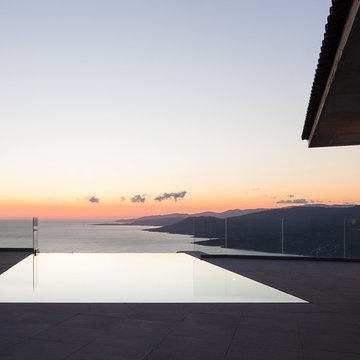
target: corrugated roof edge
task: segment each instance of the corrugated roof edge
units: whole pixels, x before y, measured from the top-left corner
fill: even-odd
[[[321,100],[336,54],[347,17],[352,4],[352,0],[333,0],[332,4],[325,28],[324,39],[323,39],[317,66],[311,92],[301,140],[308,140],[314,123]]]

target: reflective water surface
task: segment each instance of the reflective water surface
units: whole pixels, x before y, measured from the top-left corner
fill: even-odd
[[[79,253],[75,254],[57,253],[41,253],[35,256],[30,255],[0,276],[0,302],[53,302],[148,303],[246,303],[250,302],[271,303],[302,303],[306,301],[285,293],[186,254],[162,253],[113,253],[93,254]]]

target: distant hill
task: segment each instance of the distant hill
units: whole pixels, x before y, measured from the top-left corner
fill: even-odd
[[[284,248],[285,252],[297,254],[317,256],[342,256],[344,239],[344,220],[345,224],[346,251],[349,256],[360,256],[360,206],[345,207],[341,206],[297,206],[285,208],[265,210],[255,213],[227,218],[227,241],[228,247],[240,249],[274,252],[281,252],[282,227],[283,223]],[[205,216],[198,217],[192,216],[181,220],[177,223],[150,230],[162,232],[193,235],[197,238],[217,239],[221,241],[206,240],[196,242],[201,245],[216,245],[224,243],[225,221],[217,217]]]
[[[208,216],[201,216],[199,217],[189,217],[182,220],[174,224],[153,229],[149,229],[149,231],[158,232],[165,232],[175,234],[183,234],[194,235],[195,237],[210,238],[224,238],[224,219]]]
[[[243,210],[239,209],[229,210],[222,212],[206,212],[191,214],[185,214],[177,213],[162,215],[155,215],[142,217],[134,219],[120,219],[115,222],[128,225],[161,226],[165,226],[175,224],[183,219],[191,217],[210,216],[218,218],[224,218],[236,216],[240,216],[265,210],[261,208],[257,209],[245,209]]]
[[[192,217],[207,216],[220,218],[224,219],[225,218],[237,216],[241,216],[253,213],[260,212],[265,210],[267,209],[261,208],[256,208],[254,209],[237,209],[229,210],[222,212],[205,212],[193,214],[191,215]]]
[[[147,216],[129,220],[123,219],[116,220],[117,223],[125,224],[129,225],[160,226],[171,225],[191,215],[187,214],[174,213],[172,214]]]

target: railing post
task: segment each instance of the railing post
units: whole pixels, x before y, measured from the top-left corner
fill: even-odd
[[[228,233],[227,222],[227,218],[225,218],[224,221],[224,247],[227,248],[228,246],[227,241]]]
[[[343,257],[346,258],[346,217],[344,220],[344,230],[343,245]]]
[[[38,243],[38,219],[37,217],[33,217],[33,251],[35,255],[39,252]]]
[[[284,253],[284,218],[282,218],[281,221],[281,235],[282,233],[281,238],[281,251],[283,255]]]

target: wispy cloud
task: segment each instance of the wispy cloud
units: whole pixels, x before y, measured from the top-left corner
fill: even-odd
[[[293,194],[289,194],[288,196],[287,194],[287,197],[292,198],[294,198],[294,195]]]
[[[98,198],[93,195],[94,196],[89,197],[88,200],[89,202],[94,203],[98,203],[100,202],[99,198]]]
[[[305,204],[314,203],[314,201],[313,200],[299,199],[295,199],[291,200],[289,199],[287,200],[280,200],[275,203],[278,204]]]
[[[125,197],[123,196],[121,196],[120,199],[123,203],[125,201]]]
[[[145,195],[147,194],[139,195],[141,194],[138,194],[136,195],[131,198],[131,202],[136,203],[144,203],[146,199]]]
[[[180,191],[182,192],[173,193],[175,192],[168,193],[164,193],[161,195],[157,196],[154,200],[160,202],[164,200],[166,200],[170,199],[176,201],[179,199],[183,199],[187,193],[187,191]]]

